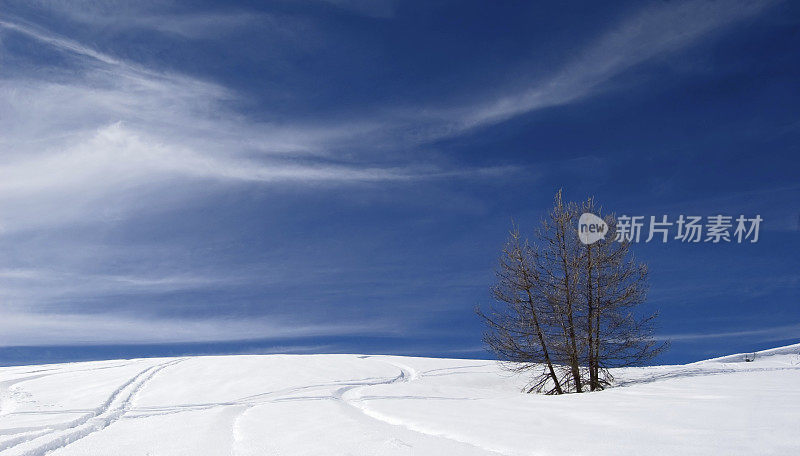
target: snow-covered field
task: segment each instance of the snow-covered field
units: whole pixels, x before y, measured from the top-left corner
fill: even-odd
[[[523,379],[509,375],[491,361],[350,355],[282,355],[201,357],[122,360],[0,368],[0,455],[8,455],[420,455],[689,455],[800,455],[800,344],[758,353],[755,362],[745,362],[741,354],[685,365],[626,369],[616,372],[620,385],[603,392],[555,397],[520,394]]]

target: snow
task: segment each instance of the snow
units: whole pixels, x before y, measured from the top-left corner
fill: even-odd
[[[715,455],[800,455],[800,348],[799,344],[756,353],[751,363],[752,354],[737,354],[689,364],[615,370],[616,386],[605,391],[580,395],[548,396],[521,394],[525,378],[509,374],[492,361],[355,355],[255,355],[122,360],[0,368],[0,455],[282,455]]]

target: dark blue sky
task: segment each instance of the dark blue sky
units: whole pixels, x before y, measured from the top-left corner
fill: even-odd
[[[512,219],[529,231],[545,213],[559,187],[574,201],[593,195],[607,210],[626,215],[760,215],[764,218],[758,244],[637,244],[634,251],[652,269],[648,309],[661,312],[658,334],[674,342],[659,362],[681,362],[800,341],[800,26],[800,4],[772,1],[568,2],[547,5],[525,2],[319,0],[233,3],[95,2],[0,2],[0,315],[0,361],[8,363],[189,353],[354,352],[485,358],[473,306],[487,304],[496,258]]]

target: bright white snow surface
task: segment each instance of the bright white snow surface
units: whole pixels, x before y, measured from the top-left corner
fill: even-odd
[[[618,385],[603,392],[552,396],[521,394],[524,378],[509,375],[492,361],[351,355],[284,355],[200,357],[122,360],[0,368],[0,455],[436,455],[782,455],[800,454],[800,344],[758,353],[754,362],[745,362],[745,355],[734,355],[686,365],[623,369],[615,372]]]

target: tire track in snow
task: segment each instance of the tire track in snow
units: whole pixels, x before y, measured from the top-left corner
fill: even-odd
[[[73,421],[59,426],[47,434],[13,445],[2,454],[10,456],[42,456],[61,448],[107,427],[119,419],[127,412],[134,397],[144,386],[151,379],[162,370],[186,360],[182,358],[168,361],[145,369],[119,387],[109,396],[105,402],[92,413]]]

